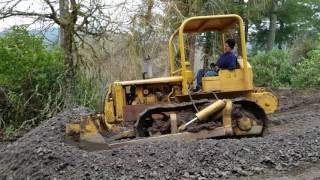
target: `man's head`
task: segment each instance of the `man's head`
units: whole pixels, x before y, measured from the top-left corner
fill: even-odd
[[[235,40],[233,39],[229,39],[225,41],[224,50],[224,52],[231,52],[233,49],[235,45]]]

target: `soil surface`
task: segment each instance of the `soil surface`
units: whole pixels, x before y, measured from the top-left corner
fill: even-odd
[[[280,102],[279,110],[268,117],[271,121],[268,132],[263,137],[234,139],[210,139],[195,141],[158,142],[135,145],[97,152],[88,152],[64,143],[64,123],[78,121],[80,113],[89,111],[83,108],[72,109],[46,121],[13,143],[7,144],[0,144],[0,179],[121,179],[195,179],[199,180],[210,179],[320,179],[320,91],[314,91],[306,92],[300,91],[281,90],[277,92]]]

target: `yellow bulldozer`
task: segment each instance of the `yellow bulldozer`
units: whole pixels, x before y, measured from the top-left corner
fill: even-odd
[[[179,140],[198,139],[222,137],[260,136],[267,127],[268,120],[266,114],[272,113],[277,109],[278,103],[277,97],[273,93],[262,88],[254,87],[252,68],[247,59],[244,25],[242,18],[237,15],[231,14],[227,15],[199,16],[187,18],[171,36],[169,40],[169,77],[165,77],[127,81],[117,81],[110,85],[104,100],[104,112],[100,114],[81,114],[80,122],[66,125],[66,140],[90,150],[106,149],[125,145],[164,140]],[[220,69],[217,76],[202,77],[202,87],[200,91],[193,92],[194,83],[195,65],[191,65],[189,54],[190,50],[187,38],[196,34],[202,35],[207,32],[214,33],[215,42],[222,49],[226,38],[236,38],[239,68],[232,70]]]

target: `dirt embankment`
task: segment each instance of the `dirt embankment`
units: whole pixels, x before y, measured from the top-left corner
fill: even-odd
[[[226,178],[244,179],[301,178],[312,179],[320,176],[318,172],[320,168],[320,92],[311,92],[307,93],[295,91],[279,91],[280,107],[278,112],[270,116],[271,122],[268,134],[263,137],[255,138],[231,139],[224,139],[218,140],[210,139],[198,141],[161,142],[137,145],[99,152],[87,152],[63,143],[64,124],[78,119],[80,113],[86,111],[85,109],[75,109],[62,113],[55,117],[46,121],[36,128],[25,135],[14,143],[0,147],[0,179],[50,179],[54,178],[61,179],[203,179]]]

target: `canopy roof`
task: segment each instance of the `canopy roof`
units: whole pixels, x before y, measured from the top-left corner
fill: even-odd
[[[202,16],[190,18],[184,21],[179,29],[183,28],[183,32],[197,32],[216,31],[222,31],[234,25],[239,24],[240,24],[241,18],[237,15],[221,15],[217,16]]]

